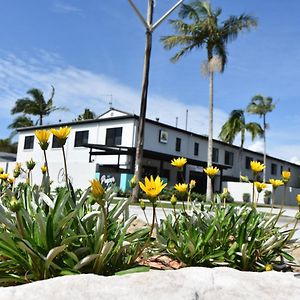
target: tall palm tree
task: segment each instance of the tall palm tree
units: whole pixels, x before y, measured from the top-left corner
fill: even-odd
[[[271,97],[265,97],[259,94],[253,97],[250,103],[247,108],[247,110],[249,113],[258,115],[263,118],[263,128],[264,132],[263,136],[264,144],[264,165],[266,166],[266,128],[267,130],[266,115],[267,113],[272,112],[275,107],[275,103],[274,105],[273,100]],[[263,171],[263,180],[265,183],[266,177],[266,168]]]
[[[10,136],[10,138],[12,138],[17,134],[17,130],[16,129],[23,127],[30,127],[36,125],[31,118],[25,115],[21,115],[14,119],[12,123],[8,126],[8,128],[13,130]]]
[[[223,125],[220,132],[219,137],[222,141],[227,143],[232,144],[239,133],[241,142],[239,154],[240,174],[241,177],[242,163],[242,154],[244,146],[245,138],[245,133],[247,132],[251,133],[252,141],[258,136],[262,137],[264,132],[261,126],[257,122],[252,122],[246,123],[245,119],[244,110],[233,110],[230,115],[229,118]]]
[[[239,16],[230,16],[225,20],[221,22],[220,17],[222,11],[220,8],[213,10],[210,3],[197,0],[190,3],[182,5],[179,14],[180,19],[169,21],[177,32],[177,35],[164,36],[161,40],[165,49],[171,49],[176,46],[182,47],[170,60],[175,62],[184,55],[195,49],[205,48],[207,53],[207,60],[209,79],[209,105],[208,148],[208,154],[207,165],[212,166],[213,134],[213,76],[215,71],[214,62],[218,61],[220,65],[220,70],[222,73],[227,62],[227,53],[226,49],[227,43],[234,40],[243,29],[249,29],[257,24],[255,19],[249,15],[243,14]],[[211,181],[208,177],[207,186],[207,200],[211,200],[212,196],[212,190]],[[190,20],[188,23],[184,22],[184,18]]]
[[[46,102],[42,91],[36,88],[31,89],[27,91],[27,94],[31,96],[31,98],[26,97],[17,100],[14,106],[11,111],[12,114],[21,113],[27,114],[29,115],[38,116],[39,125],[43,125],[43,118],[53,112],[57,110],[66,110],[65,108],[57,107],[53,105],[53,98],[56,91],[52,85],[52,90],[50,98]]]

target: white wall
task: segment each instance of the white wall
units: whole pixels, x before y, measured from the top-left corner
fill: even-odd
[[[252,183],[229,182],[223,182],[223,187],[227,187],[231,195],[234,199],[235,202],[243,202],[243,194],[245,193],[249,193],[250,195],[250,199],[252,199],[252,191],[253,187]],[[284,202],[285,205],[293,206],[297,206],[296,197],[297,194],[300,194],[300,188],[297,188],[287,187],[286,192],[286,198]],[[276,188],[275,195],[275,204],[280,205],[282,200],[284,199],[285,188],[283,186]],[[258,203],[264,203],[264,192],[265,190],[269,190],[272,191],[272,187],[269,183],[264,191],[262,191],[260,194]],[[255,200],[257,197],[257,192],[255,188]]]

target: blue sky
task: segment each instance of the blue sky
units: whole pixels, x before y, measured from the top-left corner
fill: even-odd
[[[0,102],[0,138],[6,138],[10,132],[7,128],[13,119],[9,112],[17,99],[25,96],[27,90],[33,87],[42,89],[47,99],[52,85],[56,88],[54,102],[56,106],[65,106],[69,108],[69,112],[57,112],[45,119],[46,123],[53,123],[72,120],[87,107],[99,114],[108,109],[110,98],[115,108],[138,114],[139,110],[141,82],[145,37],[145,32],[141,23],[126,0],[25,0],[0,1]],[[271,127],[267,133],[267,154],[300,163],[300,138],[297,133],[300,127],[298,98],[300,94],[300,87],[298,80],[300,73],[300,31],[299,22],[300,0],[290,0],[285,3],[278,0],[246,0],[240,1],[226,0],[211,0],[213,7],[222,7],[224,17],[246,13],[258,18],[258,27],[250,32],[243,32],[237,40],[228,45],[228,64],[223,74],[217,74],[215,82],[215,137],[233,109],[245,108],[253,96],[259,93],[273,98],[277,104],[276,109],[266,117]],[[189,110],[188,129],[203,134],[207,133],[208,80],[200,73],[201,64],[206,58],[205,51],[200,50],[183,57],[177,64],[172,64],[169,59],[175,51],[165,51],[159,40],[162,35],[172,34],[174,30],[165,22],[153,33],[153,43],[150,74],[150,80],[147,116],[152,119],[159,117],[161,122],[175,125],[176,117],[179,117],[179,127],[185,128],[185,110]],[[156,20],[177,1],[157,0],[154,19]],[[248,147],[255,150],[262,150],[262,142],[258,139],[253,145],[248,137]],[[146,0],[134,0],[139,9],[146,15]],[[247,115],[247,120],[260,121],[259,118]],[[177,18],[178,9],[172,14],[171,18]]]

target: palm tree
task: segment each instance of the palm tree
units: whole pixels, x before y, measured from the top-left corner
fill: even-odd
[[[87,108],[85,108],[83,113],[79,115],[78,116],[75,120],[76,121],[87,120],[91,119],[95,119],[96,115],[94,112]]]
[[[13,153],[17,153],[17,142],[12,142],[11,138],[7,138],[5,139],[0,139],[0,151],[3,152]]]
[[[263,136],[264,144],[264,165],[266,166],[266,132],[267,126],[266,119],[266,115],[268,112],[272,112],[275,107],[275,103],[274,105],[273,100],[271,97],[265,97],[261,95],[258,94],[253,97],[250,103],[247,108],[247,112],[258,115],[263,118],[263,128],[264,132]],[[263,180],[265,183],[266,177],[266,168],[263,171]]]
[[[245,133],[248,132],[252,135],[252,141],[258,136],[263,137],[263,130],[261,126],[256,122],[252,122],[246,123],[245,119],[244,110],[233,110],[230,115],[229,118],[223,125],[220,132],[219,137],[222,141],[230,144],[234,144],[233,143],[237,135],[240,134],[241,141],[239,154],[240,174],[241,179],[242,161],[242,154],[244,146],[245,138]]]
[[[12,138],[17,134],[17,130],[16,129],[23,127],[30,127],[36,125],[31,118],[26,116],[27,115],[21,115],[14,119],[12,123],[8,126],[9,129],[13,129],[12,134],[11,132],[10,138]]]
[[[18,113],[22,113],[39,117],[38,119],[39,125],[43,125],[43,118],[53,112],[57,110],[66,110],[65,108],[55,107],[53,104],[53,98],[56,91],[52,85],[52,92],[50,97],[48,101],[45,101],[44,96],[42,91],[36,88],[31,89],[26,92],[32,97],[30,98],[26,97],[17,100],[14,107],[12,108],[11,113],[14,114]]]
[[[227,62],[227,53],[226,49],[227,43],[237,38],[238,34],[244,29],[249,29],[257,24],[255,19],[249,15],[243,14],[239,16],[230,16],[225,20],[220,22],[221,9],[212,10],[210,3],[197,0],[190,3],[182,5],[179,14],[180,20],[170,20],[171,24],[177,32],[177,35],[165,36],[161,38],[163,44],[165,49],[171,49],[176,46],[182,47],[171,59],[174,63],[185,54],[189,53],[194,49],[205,48],[207,53],[207,62],[209,78],[209,99],[208,154],[207,165],[212,166],[213,134],[213,76],[216,69],[215,64],[216,60],[222,73]],[[211,180],[208,177],[207,186],[207,200],[211,200],[212,192]],[[184,22],[183,19],[190,19],[189,23]]]

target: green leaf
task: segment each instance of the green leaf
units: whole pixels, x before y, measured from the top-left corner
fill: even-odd
[[[45,263],[45,269],[48,270],[51,263],[52,263],[53,259],[54,259],[67,248],[67,245],[63,245],[61,246],[60,246],[53,248],[48,252]]]
[[[150,271],[150,267],[142,266],[138,266],[140,267],[136,267],[121,271],[115,273],[115,275],[121,276],[119,275],[125,275],[135,273],[148,272]]]

